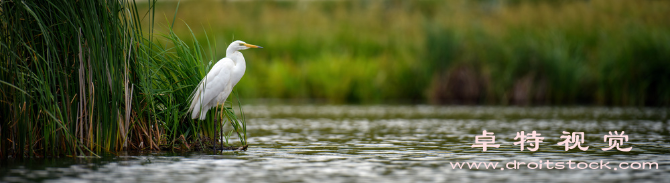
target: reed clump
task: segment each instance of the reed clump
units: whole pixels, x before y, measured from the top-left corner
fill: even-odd
[[[0,158],[84,156],[94,156],[101,152],[114,152],[125,149],[150,149],[157,150],[163,147],[176,148],[196,142],[203,144],[203,139],[218,139],[216,115],[212,114],[204,121],[193,121],[186,117],[188,97],[213,61],[211,54],[197,42],[187,43],[181,40],[171,31],[155,35],[152,31],[146,32],[142,29],[153,29],[153,25],[142,28],[141,21],[153,22],[154,17],[151,9],[140,12],[133,1],[77,1],[57,0],[49,1],[29,0],[25,1],[0,1],[0,56],[4,60],[0,66]],[[239,136],[241,145],[246,145],[245,120],[236,118],[232,104],[228,104],[221,117],[227,117]],[[170,42],[169,46],[162,45],[158,38],[164,42]],[[217,140],[211,140],[209,146],[216,145]],[[148,1],[151,7],[157,1]],[[225,137],[230,138],[231,132]]]

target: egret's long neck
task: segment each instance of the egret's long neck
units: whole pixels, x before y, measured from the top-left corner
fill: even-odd
[[[234,52],[227,52],[226,57],[232,59],[236,66],[240,66],[244,67],[246,65],[245,60],[241,52],[237,51],[232,51]]]
[[[246,69],[246,63],[244,58],[241,52],[237,51],[232,51],[228,50],[227,53],[226,57],[232,60],[235,64],[235,65],[233,69],[233,73],[232,77],[233,85],[237,84],[243,76]]]
[[[246,63],[242,53],[240,51],[232,49],[227,49],[227,52],[226,57],[231,59],[235,64],[234,72],[238,72],[243,74],[246,68]]]
[[[231,47],[228,47],[226,51],[226,57],[231,58],[235,53],[239,53],[242,54],[239,51]]]

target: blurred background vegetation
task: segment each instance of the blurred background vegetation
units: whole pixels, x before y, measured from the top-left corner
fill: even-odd
[[[190,35],[192,30],[196,39],[204,43],[208,38],[216,47],[214,59],[224,57],[227,44],[234,40],[243,40],[266,48],[244,52],[248,65],[247,72],[237,88],[243,98],[274,98],[294,100],[308,99],[333,103],[397,103],[555,105],[670,105],[670,5],[670,1],[652,0],[626,1],[594,0],[490,0],[414,1],[392,0],[344,1],[187,1],[161,1],[155,5],[156,32],[165,32],[162,25],[172,19],[179,3],[174,30],[177,35]],[[140,12],[149,6],[139,4]]]

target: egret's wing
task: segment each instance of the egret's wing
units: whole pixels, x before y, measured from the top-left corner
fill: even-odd
[[[206,105],[216,98],[225,88],[229,84],[232,71],[234,65],[233,61],[227,58],[224,58],[215,64],[212,68],[208,73],[206,77],[200,82],[193,96],[191,104],[188,111],[192,111],[192,117],[195,119],[201,111],[206,112],[211,106]]]
[[[223,105],[228,97],[232,91],[232,87],[233,87],[232,83],[232,79],[229,83],[228,81],[227,84],[224,88],[223,90],[215,99],[211,100],[207,106],[212,107],[219,105]]]

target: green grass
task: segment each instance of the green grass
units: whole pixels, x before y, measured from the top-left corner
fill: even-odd
[[[123,1],[4,1],[0,2],[0,23],[3,28],[0,32],[0,56],[4,60],[0,67],[0,158],[83,156],[94,156],[101,152],[114,152],[124,149],[156,149],[182,147],[190,148],[197,143],[203,148],[214,143],[210,140],[218,138],[214,112],[204,121],[195,121],[186,117],[189,95],[214,61],[216,44],[202,44],[198,42],[183,42],[172,30],[157,35],[151,31],[145,32],[139,22],[145,21],[153,22],[154,16],[152,9],[139,11],[133,2]],[[241,145],[246,145],[246,125],[243,118],[238,120],[230,107],[225,116],[239,133]],[[144,29],[153,29],[153,25],[148,25]],[[150,6],[157,2],[148,0]]]

